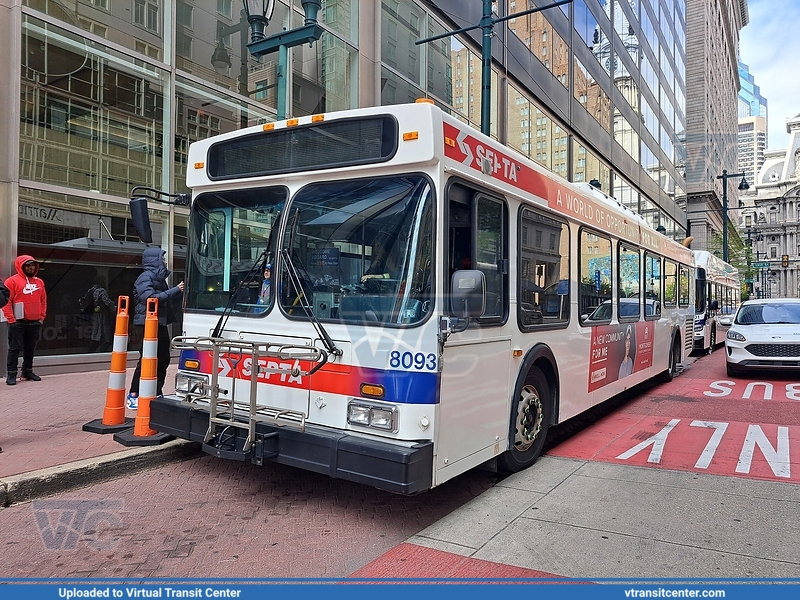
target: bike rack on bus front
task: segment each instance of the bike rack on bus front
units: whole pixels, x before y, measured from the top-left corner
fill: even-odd
[[[175,337],[172,342],[172,348],[179,350],[195,350],[201,352],[212,352],[212,369],[210,383],[186,394],[186,402],[196,403],[205,401],[209,402],[209,426],[203,441],[203,450],[218,457],[244,461],[251,452],[253,444],[259,442],[259,459],[274,457],[278,452],[263,451],[264,440],[256,439],[256,423],[261,422],[278,427],[290,426],[305,432],[306,413],[299,411],[280,408],[258,403],[258,378],[260,374],[283,374],[295,377],[304,377],[313,374],[327,362],[328,355],[325,350],[309,345],[280,344],[208,337]],[[241,361],[251,356],[249,402],[236,402],[236,385]],[[231,390],[219,389],[219,365],[221,356],[233,362],[232,383]],[[291,363],[291,368],[262,366],[260,359],[272,358]],[[241,449],[236,449],[235,429],[247,430],[248,434]],[[308,370],[301,369],[301,362],[316,364]],[[277,438],[277,434],[269,434],[265,437]],[[217,433],[217,426],[222,426],[221,432]],[[228,432],[234,427],[233,433]]]

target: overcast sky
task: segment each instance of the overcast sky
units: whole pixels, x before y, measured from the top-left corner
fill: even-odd
[[[768,115],[768,149],[783,149],[788,145],[788,135],[786,131],[786,119],[798,115],[800,111],[800,53],[797,46],[798,32],[800,28],[800,0],[747,0],[751,22],[740,31],[740,55],[742,62],[748,65],[756,85],[760,87],[761,95],[767,99]]]

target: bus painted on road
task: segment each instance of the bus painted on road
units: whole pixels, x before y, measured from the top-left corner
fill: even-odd
[[[414,104],[368,108],[289,119],[197,141],[190,146],[187,183],[192,192],[183,332],[172,341],[180,355],[175,394],[151,402],[151,428],[200,443],[213,456],[262,464],[273,461],[404,494],[420,492],[495,458],[501,470],[518,471],[534,463],[542,450],[548,429],[650,378],[669,380],[692,347],[695,263],[692,251],[652,229],[641,217],[592,186],[572,184],[460,122],[427,101]]]
[[[724,342],[727,329],[726,320],[720,318],[725,316],[732,317],[740,303],[741,293],[738,270],[709,251],[694,251],[696,267],[696,282],[694,328],[694,350],[711,353],[718,344]]]

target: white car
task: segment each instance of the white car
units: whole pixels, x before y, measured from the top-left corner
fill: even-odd
[[[741,304],[727,333],[725,342],[727,375],[732,376],[748,370],[800,370],[800,298],[776,298],[771,299],[748,300]]]

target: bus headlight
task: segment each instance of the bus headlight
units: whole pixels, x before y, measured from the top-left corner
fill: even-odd
[[[393,406],[389,406],[366,403],[358,400],[354,400],[348,403],[348,407],[347,420],[349,424],[375,428],[387,431],[396,431],[397,408]]]
[[[728,339],[740,342],[746,342],[746,337],[742,334],[737,331],[733,330],[728,330],[726,337]]]
[[[390,409],[380,408],[373,408],[371,411],[371,417],[370,426],[390,431],[394,430],[394,411]]]
[[[358,425],[369,426],[370,422],[370,407],[368,406],[361,405],[350,403],[348,407],[348,423]]]
[[[207,375],[182,372],[176,373],[175,386],[176,396],[184,397],[188,394],[200,394],[202,389],[207,385],[209,380]]]

